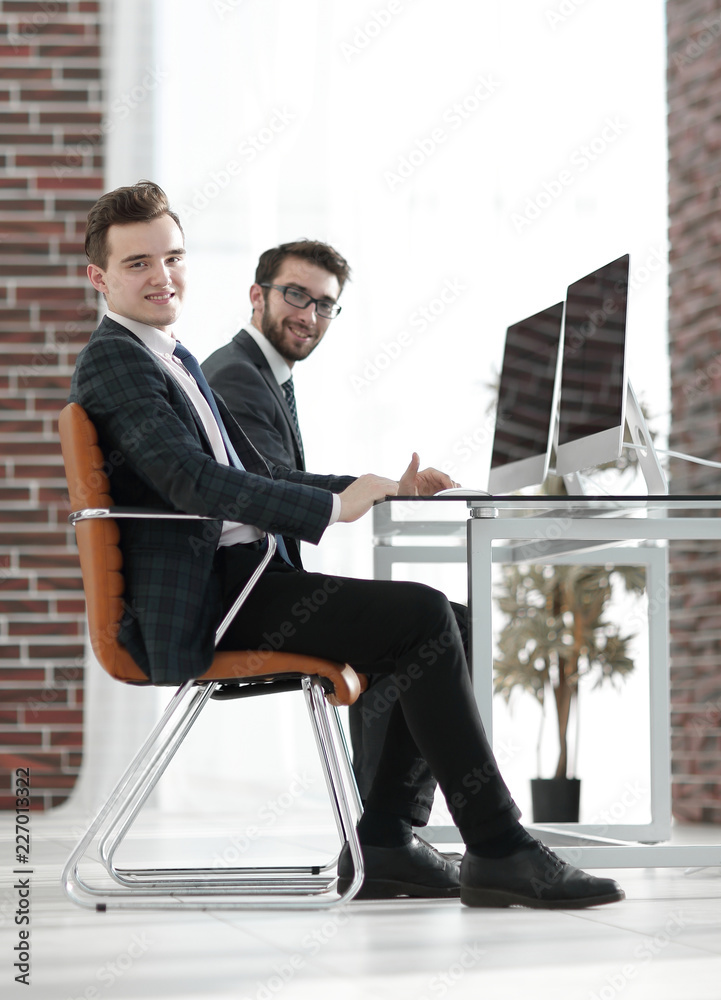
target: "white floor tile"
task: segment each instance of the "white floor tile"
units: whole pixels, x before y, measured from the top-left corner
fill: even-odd
[[[680,869],[606,870],[624,885],[627,901],[585,911],[471,910],[452,900],[428,901],[353,902],[343,909],[311,912],[210,912],[94,913],[71,904],[59,884],[60,869],[80,831],[80,820],[63,811],[35,819],[33,827],[32,936],[32,985],[21,994],[36,1000],[263,1000],[429,1000],[433,998],[506,1000],[721,1000],[721,869],[712,869],[686,874]],[[288,854],[313,861],[333,854],[336,842],[333,830],[307,827],[271,830],[269,838],[240,849],[238,835],[223,821],[210,834],[194,821],[163,818],[142,822],[122,850],[127,859],[201,864],[230,849],[245,857],[265,855],[269,860]],[[18,938],[12,910],[17,904],[11,864],[0,867],[0,932],[4,997],[13,995],[12,949]],[[11,824],[0,821],[1,859],[12,858]]]

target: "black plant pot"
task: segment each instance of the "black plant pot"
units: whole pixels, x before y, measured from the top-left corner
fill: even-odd
[[[573,778],[560,778],[544,779],[536,778],[531,780],[533,822],[578,822],[579,818],[580,792],[581,779]]]

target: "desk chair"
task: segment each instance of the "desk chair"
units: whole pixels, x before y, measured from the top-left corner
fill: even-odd
[[[348,666],[308,656],[279,652],[217,651],[210,668],[199,677],[183,683],[67,862],[61,879],[71,900],[88,908],[185,909],[321,908],[341,904],[353,898],[363,881],[363,862],[355,827],[362,809],[336,706],[353,704],[368,680]],[[324,866],[256,868],[120,868],[115,862],[115,855],[132,823],[211,696],[237,697],[294,688],[302,691],[315,738],[341,843],[348,843],[356,874],[344,894],[336,893],[337,857]],[[82,407],[72,402],[63,409],[59,422],[62,449],[81,566],[91,644],[98,661],[111,676],[128,684],[147,685],[151,683],[117,639],[123,607],[123,563],[117,519],[144,517],[198,518],[192,515],[114,507],[95,427]],[[276,540],[270,535],[264,558],[217,630],[216,645],[273,555]],[[91,881],[79,869],[92,864],[101,876]]]

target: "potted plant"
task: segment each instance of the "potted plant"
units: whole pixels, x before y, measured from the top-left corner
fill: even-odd
[[[596,686],[619,682],[633,670],[635,664],[629,655],[629,645],[634,633],[622,634],[621,626],[607,619],[607,609],[616,580],[629,592],[639,594],[645,590],[645,569],[641,566],[575,565],[512,565],[504,565],[497,593],[498,607],[508,617],[498,639],[498,653],[494,661],[494,690],[508,701],[516,687],[528,692],[538,700],[543,711],[541,727],[548,700],[553,703],[558,739],[558,759],[553,778],[532,780],[533,818],[537,822],[578,820],[580,784],[569,765],[569,721],[578,697],[579,680],[586,676],[593,678]]]

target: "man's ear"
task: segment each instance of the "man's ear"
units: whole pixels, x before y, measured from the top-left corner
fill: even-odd
[[[258,284],[254,282],[249,291],[249,298],[254,312],[258,311],[261,316],[264,310],[265,302],[264,289]]]
[[[107,292],[107,287],[104,276],[104,271],[98,266],[90,263],[87,267],[87,276],[94,288],[98,291],[104,294]]]

